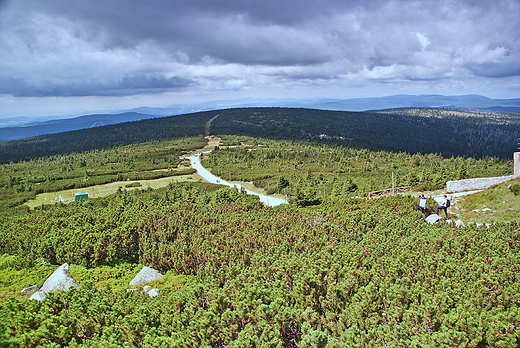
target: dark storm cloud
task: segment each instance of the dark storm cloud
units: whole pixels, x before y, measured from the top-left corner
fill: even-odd
[[[302,24],[303,20],[326,14],[344,5],[330,6],[332,2],[328,1],[304,4],[293,1],[284,2],[274,1],[257,2],[209,1],[109,1],[73,2],[64,7],[61,1],[50,1],[42,2],[38,1],[28,7],[51,16],[63,16],[82,25],[85,31],[103,37],[104,43],[108,47],[131,47],[142,41],[152,40],[171,52],[181,50],[187,54],[191,60],[196,62],[208,56],[223,62],[236,62],[244,64],[272,64],[277,65],[314,64],[330,58],[323,49],[323,41],[313,28],[306,29]]]
[[[139,28],[146,28],[145,32],[134,31],[136,35],[162,32],[162,30],[154,30],[154,26],[170,25],[181,18],[191,18],[200,16],[219,17],[238,15],[245,15],[253,21],[257,22],[288,26],[297,25],[306,20],[321,16],[329,16],[335,12],[341,11],[361,5],[370,7],[377,6],[378,2],[364,1],[348,1],[326,0],[311,1],[291,0],[282,1],[278,0],[248,1],[224,0],[220,1],[210,0],[176,1],[151,0],[146,2],[133,0],[128,1],[116,0],[109,2],[98,0],[94,0],[86,2],[69,2],[66,7],[61,0],[49,0],[45,2],[36,1],[31,5],[40,11],[63,14],[70,18],[83,19],[115,24],[115,28],[125,28],[130,31],[133,23]],[[127,22],[130,18],[134,19],[131,23]]]
[[[74,82],[62,84],[52,83],[47,82],[38,86],[22,79],[11,78],[4,80],[0,80],[0,94],[11,94],[16,97],[67,97],[90,96],[121,96],[146,93],[158,93],[171,90],[180,89],[190,86],[193,82],[188,80],[175,78],[166,79],[160,78],[149,78],[142,76],[125,77],[120,81],[105,83],[88,82],[82,83]]]
[[[127,95],[192,89],[198,93],[246,88],[270,89],[285,88],[291,84],[304,86],[328,83],[331,88],[362,85],[369,89],[376,82],[401,84],[420,82],[425,89],[437,80],[463,86],[469,79],[514,77],[520,75],[520,3],[516,0],[481,1],[431,0],[358,1],[330,0],[305,1],[293,0],[238,1],[234,0],[151,1],[105,1],[11,0],[0,4],[0,57],[0,81],[11,81],[0,88],[0,93],[18,96],[40,96]]]

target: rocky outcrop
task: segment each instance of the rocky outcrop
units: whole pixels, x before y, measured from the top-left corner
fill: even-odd
[[[149,282],[160,279],[164,277],[161,273],[154,269],[150,267],[145,266],[136,276],[132,281],[130,281],[129,285],[143,285],[142,291],[146,293],[151,297],[157,296],[161,291],[148,285],[144,285]]]
[[[129,284],[132,285],[143,285],[149,282],[163,278],[162,274],[156,270],[150,267],[145,266],[134,278]]]
[[[40,290],[34,293],[29,299],[35,299],[41,301],[46,297],[48,293],[58,290],[68,291],[71,287],[78,288],[79,284],[73,279],[69,272],[70,268],[68,264],[65,263],[53,272],[49,278],[45,281]]]

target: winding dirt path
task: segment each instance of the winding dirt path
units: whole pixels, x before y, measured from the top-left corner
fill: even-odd
[[[217,114],[205,123],[205,127],[204,134],[206,136],[210,136],[210,130],[212,121],[214,120],[222,114]]]
[[[261,202],[267,205],[271,206],[275,206],[288,203],[284,199],[278,198],[271,196],[264,195],[256,192],[251,191],[239,184],[230,183],[212,174],[210,171],[203,167],[200,161],[200,157],[201,153],[197,153],[189,157],[192,168],[196,169],[198,174],[207,181],[211,183],[232,187],[236,187],[240,191],[245,190],[247,194],[255,195],[259,197]],[[204,153],[211,152],[208,151]]]

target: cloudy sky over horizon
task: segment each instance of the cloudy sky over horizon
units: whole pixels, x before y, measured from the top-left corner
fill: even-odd
[[[421,0],[415,1],[351,0],[230,0],[150,1],[0,0],[0,116],[73,113],[92,110],[127,109],[140,106],[159,106],[226,99],[253,98],[346,98],[383,96],[397,94],[443,94],[448,95],[479,94],[492,98],[520,98],[520,1],[516,0]]]

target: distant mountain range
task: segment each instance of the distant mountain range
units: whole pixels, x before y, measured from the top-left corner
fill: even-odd
[[[160,117],[226,108],[253,107],[291,107],[346,111],[360,111],[410,107],[451,108],[491,110],[510,112],[520,112],[520,98],[512,99],[492,99],[479,95],[446,96],[442,95],[394,95],[384,97],[344,99],[257,99],[253,98],[233,100],[223,100],[190,105],[175,105],[167,108],[147,107],[142,107],[111,114],[95,114],[69,118],[62,118],[36,122],[24,117],[18,120],[0,120],[0,141],[4,141],[75,130]],[[2,128],[2,124],[10,126]]]
[[[33,122],[23,126],[7,127],[0,128],[0,141],[12,140],[36,136],[46,134],[50,134],[82,129],[102,126],[126,122],[136,121],[154,117],[156,116],[134,112],[126,112],[119,114],[97,114],[65,119],[58,119],[40,122]]]
[[[374,98],[362,98],[343,100],[330,101],[316,104],[315,107],[321,109],[358,111],[375,110],[404,107],[423,107],[446,108],[474,109],[516,112],[520,112],[520,98],[512,99],[492,99],[478,95],[449,96],[437,95],[395,95],[393,96]]]

